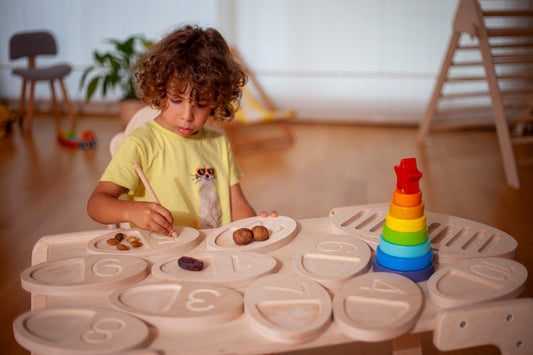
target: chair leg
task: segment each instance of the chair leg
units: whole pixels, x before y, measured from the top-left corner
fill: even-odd
[[[21,128],[24,120],[25,110],[25,104],[26,86],[27,82],[26,79],[23,79],[22,88],[19,106],[19,117],[18,117]]]
[[[64,83],[62,79],[59,79],[59,81],[62,91],[65,103],[65,104],[67,115],[71,121],[71,129],[74,130],[76,129],[76,119],[75,115],[74,115],[69,101],[67,91],[65,87]]]
[[[56,125],[59,129],[60,111],[57,102],[54,86],[54,80],[50,80],[50,86],[52,101],[53,110],[56,118]]]
[[[26,118],[27,119],[26,126],[26,131],[31,134],[32,128],[33,113],[34,97],[35,82],[31,80],[30,85],[30,95],[29,99],[28,110]]]

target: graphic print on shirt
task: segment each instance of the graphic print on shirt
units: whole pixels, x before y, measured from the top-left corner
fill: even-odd
[[[197,183],[200,183],[200,214],[199,212],[200,220],[200,229],[220,227],[221,223],[221,213],[219,200],[214,188],[216,179],[215,170],[213,167],[200,167],[196,169],[195,178]]]

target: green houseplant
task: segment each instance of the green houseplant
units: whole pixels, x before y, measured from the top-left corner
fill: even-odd
[[[93,64],[86,68],[83,73],[80,80],[80,89],[86,88],[85,97],[86,101],[90,101],[100,86],[102,97],[106,97],[111,91],[119,90],[121,97],[121,112],[124,105],[131,105],[133,100],[134,110],[138,109],[141,104],[136,93],[135,86],[134,70],[140,56],[144,54],[153,44],[153,41],[146,39],[142,34],[136,34],[127,38],[123,41],[115,39],[109,39],[105,41],[112,46],[112,49],[104,52],[97,51],[93,51]],[[123,121],[128,121],[131,117],[130,113],[120,113]],[[125,109],[130,112],[133,109]],[[130,117],[122,117],[125,115]]]

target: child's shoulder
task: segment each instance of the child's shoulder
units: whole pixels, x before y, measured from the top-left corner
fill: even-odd
[[[225,137],[224,133],[221,132],[215,129],[203,126],[203,130],[206,137],[215,138],[221,138]]]
[[[229,144],[228,138],[227,137],[224,133],[218,130],[211,128],[207,127],[203,127],[203,135],[204,139],[208,139],[214,141],[221,142],[219,143]]]
[[[129,135],[136,136],[140,136],[148,134],[153,134],[154,131],[156,131],[156,124],[154,120],[153,119],[143,123],[129,133]]]

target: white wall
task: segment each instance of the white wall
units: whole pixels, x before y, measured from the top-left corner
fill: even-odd
[[[296,108],[300,116],[312,119],[324,117],[339,120],[372,120],[417,121],[422,113],[433,86],[451,30],[451,23],[457,1],[443,0],[333,0],[323,1],[289,0],[253,1],[239,0],[237,8],[237,42],[241,51],[261,82],[277,95],[277,103],[284,108]]]
[[[79,91],[79,81],[84,68],[91,64],[93,49],[104,50],[111,48],[104,41],[109,38],[125,39],[135,33],[142,33],[149,38],[158,39],[174,27],[180,24],[193,22],[205,26],[217,26],[217,0],[197,0],[193,1],[181,0],[0,0],[0,98],[18,98],[20,94],[20,79],[9,74],[14,66],[26,66],[25,60],[10,61],[8,50],[10,36],[17,31],[40,29],[49,29],[54,33],[58,42],[59,54],[57,58],[48,58],[38,59],[38,63],[65,61],[73,65],[74,69],[67,79],[66,83],[73,100],[83,100],[83,92]],[[36,98],[48,99],[50,95],[48,85],[43,83],[37,86]]]
[[[16,63],[8,59],[8,38],[15,31],[39,28],[50,28],[59,40],[60,57],[74,65],[74,73],[70,75],[67,85],[75,100],[82,100],[82,93],[78,91],[79,78],[85,66],[90,63],[92,50],[105,48],[104,38],[125,38],[132,33],[143,33],[149,37],[158,38],[174,25],[189,22],[218,27],[231,44],[235,45],[266,91],[280,108],[295,109],[299,117],[312,120],[325,119],[337,121],[365,120],[369,121],[418,122],[424,110],[434,85],[451,31],[451,24],[458,0],[202,0],[198,1],[174,0],[3,0],[0,4],[0,97],[13,99],[19,96],[20,80],[11,76],[10,71]],[[37,98],[48,98],[48,86],[43,84],[39,89]]]

